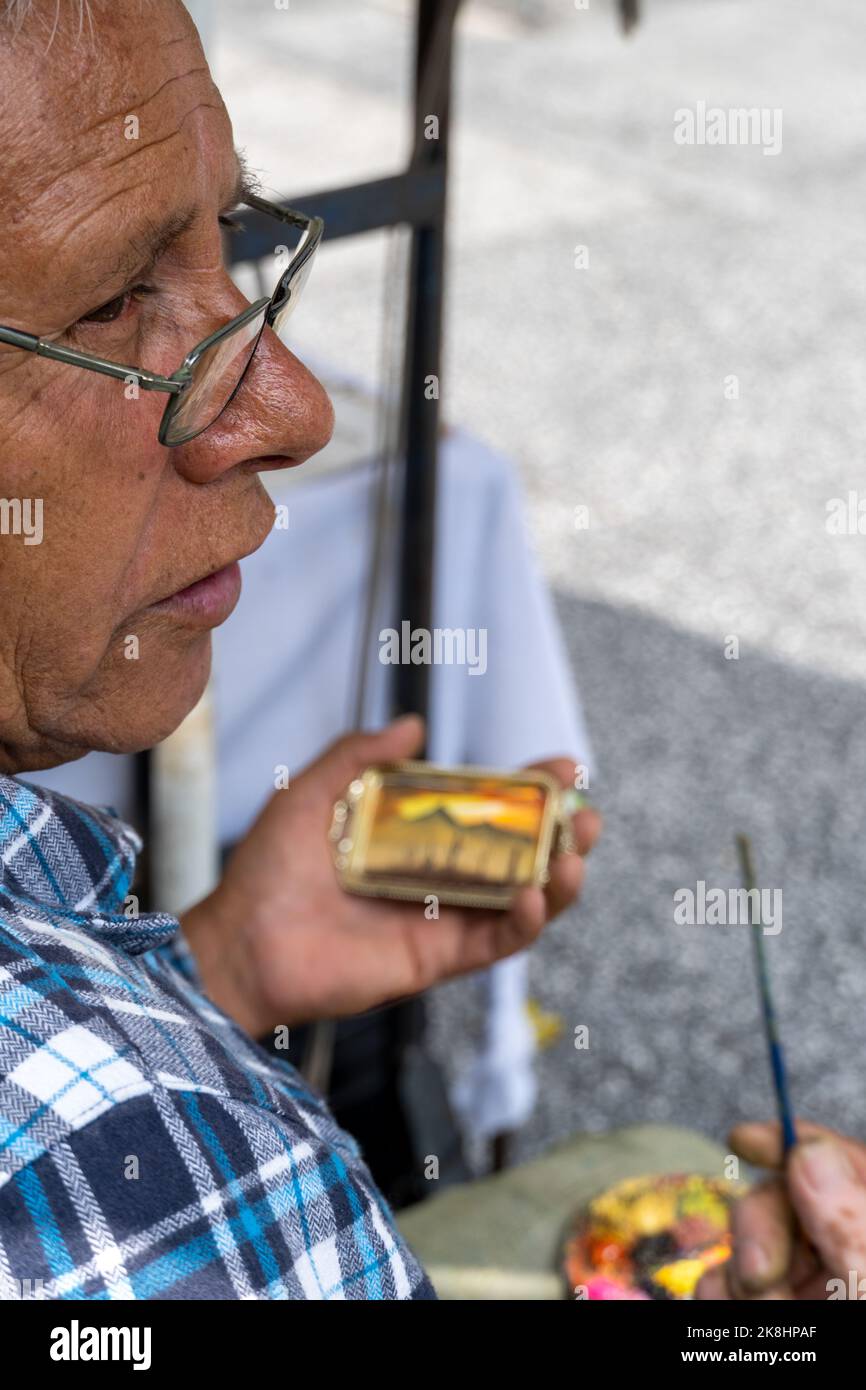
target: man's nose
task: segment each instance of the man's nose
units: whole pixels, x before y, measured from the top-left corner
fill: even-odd
[[[271,329],[266,327],[238,390],[218,419],[196,438],[171,450],[176,469],[190,481],[205,484],[242,463],[266,458],[272,468],[283,458],[285,466],[303,462],[325,447],[333,434],[334,414],[330,398],[321,383],[279,339]]]

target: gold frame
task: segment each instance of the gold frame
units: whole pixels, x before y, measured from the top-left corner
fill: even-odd
[[[560,800],[562,789],[556,779],[544,771],[533,769],[514,773],[468,765],[451,767],[419,761],[402,761],[369,766],[348,788],[344,797],[336,803],[330,832],[338,880],[345,891],[365,896],[424,903],[433,895],[441,904],[485,908],[508,909],[518,888],[529,885],[543,886],[549,878],[548,866],[557,828],[561,821]],[[457,781],[494,781],[513,786],[538,786],[545,794],[534,850],[532,873],[526,883],[503,882],[499,888],[479,880],[476,888],[461,882],[449,886],[444,880],[425,884],[397,874],[372,881],[365,866],[379,801],[378,795],[393,775],[416,777],[418,791],[448,790]]]

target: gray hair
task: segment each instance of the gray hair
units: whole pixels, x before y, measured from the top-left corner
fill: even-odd
[[[38,13],[45,31],[49,35],[48,42],[49,47],[63,20],[73,14],[73,25],[80,37],[86,28],[92,37],[93,29],[91,7],[91,0],[52,0],[45,4],[43,0],[0,0],[0,28],[10,29],[17,34],[32,13]]]
[[[0,18],[5,22],[20,26],[37,4],[37,0],[2,0],[2,14]],[[80,18],[89,13],[89,0],[72,0],[79,12]],[[55,0],[55,10],[58,18],[63,8],[64,0]]]

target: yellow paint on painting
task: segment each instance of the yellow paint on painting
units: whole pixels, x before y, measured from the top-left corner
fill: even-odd
[[[520,834],[533,835],[537,832],[541,807],[541,795],[535,788],[527,788],[530,795],[501,797],[472,795],[460,792],[421,792],[395,796],[391,809],[402,819],[410,821],[420,819],[440,809],[444,810],[455,823],[464,826],[491,825]]]

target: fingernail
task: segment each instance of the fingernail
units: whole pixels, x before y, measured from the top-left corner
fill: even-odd
[[[829,1193],[853,1181],[854,1174],[847,1157],[840,1145],[824,1140],[816,1140],[799,1145],[795,1151],[798,1163],[808,1184],[818,1193]]]
[[[747,1237],[735,1245],[734,1258],[738,1275],[742,1283],[749,1286],[760,1285],[768,1279],[772,1272],[772,1260],[770,1254],[760,1242],[752,1237]]]

